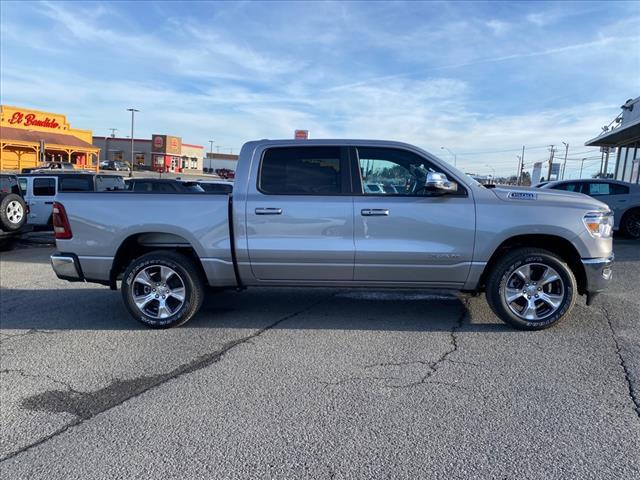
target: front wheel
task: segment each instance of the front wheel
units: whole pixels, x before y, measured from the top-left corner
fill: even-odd
[[[122,284],[122,294],[125,305],[133,317],[147,326],[153,328],[167,328],[184,324],[196,314],[202,303],[204,294],[204,284],[201,273],[192,260],[186,256],[175,252],[159,250],[143,255],[132,262],[124,273]]]
[[[519,248],[508,253],[495,265],[487,280],[486,291],[487,300],[494,313],[507,323],[517,328],[527,330],[540,330],[554,325],[570,311],[576,300],[577,285],[574,274],[566,263],[553,253],[541,249],[527,248]]]
[[[636,208],[625,213],[621,221],[621,230],[629,237],[635,239],[640,239],[640,208]]]

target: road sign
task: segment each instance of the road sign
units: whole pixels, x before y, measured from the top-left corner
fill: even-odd
[[[294,139],[308,139],[309,137],[309,131],[307,130],[295,130],[294,137]]]

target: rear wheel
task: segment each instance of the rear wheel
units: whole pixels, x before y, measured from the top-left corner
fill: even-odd
[[[625,235],[631,238],[636,239],[640,239],[640,208],[635,208],[625,213],[621,221],[621,229]]]
[[[576,280],[569,266],[560,258],[552,253],[542,249],[520,248],[507,253],[494,267],[487,280],[486,295],[490,307],[502,320],[519,329],[536,330],[547,328],[556,323],[568,313],[574,305],[577,288]]]
[[[16,231],[23,227],[27,220],[26,211],[26,205],[23,199],[19,195],[11,193],[3,197],[0,202],[0,222],[3,230],[8,231]]]
[[[131,315],[139,321],[152,328],[168,328],[183,324],[193,317],[201,306],[204,294],[203,280],[199,270],[191,259],[179,253],[159,250],[144,255],[133,261],[125,271],[122,283],[122,293],[124,302]]]

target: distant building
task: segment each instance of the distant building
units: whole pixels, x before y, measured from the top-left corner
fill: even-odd
[[[615,150],[615,162],[614,179],[635,183],[640,183],[640,97],[629,100],[621,107],[622,111],[600,135],[586,142],[585,146],[600,146],[606,153],[606,149]]]
[[[219,169],[226,169],[231,170],[235,172],[237,164],[238,159],[238,155],[229,154],[213,153],[207,153],[204,162],[204,172],[212,173]]]
[[[36,167],[45,162],[55,161],[71,163],[76,168],[82,169],[91,168],[97,168],[97,158],[100,150],[91,144],[92,132],[88,130],[72,128],[64,114],[34,110],[20,107],[0,105],[0,170],[19,172],[23,169]]]
[[[166,135],[154,134],[151,139],[135,138],[133,144],[133,159],[132,159],[130,138],[93,136],[93,144],[101,149],[100,161],[122,161],[130,163],[135,170],[151,170],[161,172],[186,173],[202,173],[203,169],[204,146],[183,143],[180,137]]]

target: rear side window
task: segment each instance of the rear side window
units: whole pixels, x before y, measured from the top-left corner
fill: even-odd
[[[291,147],[287,148],[272,148],[266,151],[263,157],[260,171],[259,188],[262,193],[288,195],[326,195],[339,194],[343,192],[342,185],[341,151],[340,147]]]
[[[592,196],[614,195],[625,194],[629,194],[629,188],[623,185],[614,184],[612,183],[599,182],[597,183],[590,183],[586,185],[586,189],[585,193]]]
[[[155,183],[152,187],[152,191],[154,192],[167,193],[172,193],[177,191],[178,190],[175,186],[170,183]]]
[[[92,177],[60,177],[59,180],[59,191],[64,192],[93,191]]]
[[[18,185],[16,178],[11,176],[4,176],[0,178],[0,193],[12,193],[20,195],[21,193],[20,187]]]
[[[33,183],[33,196],[56,196],[55,182],[55,178],[34,178]]]
[[[204,190],[205,192],[210,193],[232,193],[233,186],[229,184],[202,183],[200,185]]]

